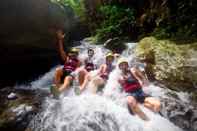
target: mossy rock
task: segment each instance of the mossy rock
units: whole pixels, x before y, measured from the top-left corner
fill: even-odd
[[[140,41],[135,50],[136,55],[141,59],[144,59],[151,68],[149,69],[151,73],[153,73],[155,77],[155,79],[163,82],[171,87],[175,89],[182,87],[182,89],[188,89],[188,87],[193,88],[195,83],[197,83],[197,59],[195,58],[197,54],[197,42],[191,43],[180,44],[176,42],[168,40],[159,40],[153,37],[146,37]]]

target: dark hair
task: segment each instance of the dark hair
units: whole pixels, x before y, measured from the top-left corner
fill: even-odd
[[[91,50],[92,51],[94,52],[93,48],[88,48],[88,54]]]

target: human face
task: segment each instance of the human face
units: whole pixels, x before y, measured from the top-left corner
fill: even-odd
[[[128,68],[128,63],[126,62],[121,63],[119,65],[119,69],[123,71],[126,71]]]
[[[91,57],[94,55],[94,51],[92,50],[88,50],[88,56]]]
[[[114,62],[114,57],[113,56],[109,56],[107,57],[106,58],[106,63],[108,64],[112,64],[113,60]]]

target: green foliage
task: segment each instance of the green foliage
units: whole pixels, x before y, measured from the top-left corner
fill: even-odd
[[[53,2],[60,4],[60,6],[63,5],[64,6],[68,6],[72,8],[76,14],[76,15],[80,17],[82,21],[84,19],[85,9],[84,4],[84,0],[50,0]]]
[[[175,2],[169,2],[168,6],[169,6],[170,11],[169,15],[164,18],[160,25],[157,26],[152,34],[158,38],[161,39],[170,38],[182,40],[187,39],[191,39],[196,38],[197,34],[197,13],[196,15],[197,9],[197,1],[195,0],[178,0]]]
[[[135,23],[134,10],[130,8],[123,7],[115,5],[105,5],[100,7],[99,10],[101,14],[103,19],[101,23],[96,31],[97,37],[100,39],[107,39],[105,38],[120,36],[125,34],[128,33],[128,30],[125,29],[129,29],[127,28],[132,27]]]
[[[109,0],[111,1],[91,0],[50,0],[62,5],[70,6],[78,16],[79,16],[83,23],[87,25],[92,35],[96,34],[96,38],[103,40],[107,39],[111,37],[124,36],[129,36],[135,38],[142,36],[152,35],[159,39],[173,38],[182,40],[186,39],[195,38],[197,37],[197,0],[170,0],[172,1],[164,0],[143,1],[141,0],[137,1]]]
[[[188,39],[191,40],[196,38],[197,34],[195,34],[195,31],[194,33],[193,28],[186,25],[185,26],[181,26],[181,24],[177,26],[172,23],[165,27],[159,27],[155,28],[155,30],[150,34],[156,37],[158,39],[167,39],[169,38],[173,40],[184,40],[184,41]]]

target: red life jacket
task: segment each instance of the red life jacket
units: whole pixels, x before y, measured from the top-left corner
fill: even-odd
[[[91,59],[87,59],[85,62],[85,68],[88,72],[94,70],[95,69],[95,65],[93,63]]]
[[[126,79],[123,78],[123,82],[122,81],[121,85],[123,88],[125,92],[132,92],[140,88],[141,88],[141,86],[137,79],[131,74],[133,73],[130,73],[128,78],[124,78]]]
[[[88,72],[94,70],[94,64],[92,63],[87,63],[85,66],[85,68]]]
[[[64,70],[72,72],[75,71],[76,67],[77,68],[79,61],[77,58],[67,58],[69,59],[65,62],[64,66]]]

